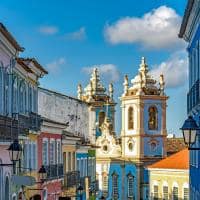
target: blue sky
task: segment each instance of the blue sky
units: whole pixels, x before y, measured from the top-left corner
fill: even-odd
[[[164,72],[167,87],[166,92],[170,97],[168,102],[167,123],[168,133],[180,133],[179,128],[186,117],[187,70],[187,55],[185,51],[186,46],[177,36],[186,4],[186,0],[139,0],[61,0],[57,1],[53,0],[32,0],[26,1],[2,0],[0,8],[1,20],[8,29],[25,49],[25,52],[20,56],[29,57],[35,57],[50,73],[41,80],[41,86],[61,92],[71,96],[76,96],[77,83],[81,83],[85,86],[89,78],[88,72],[92,66],[99,66],[106,87],[110,81],[114,82],[115,91],[115,98],[118,103],[117,110],[117,120],[120,120],[120,107],[118,98],[123,92],[122,84],[124,75],[127,74],[131,80],[136,74],[142,56],[146,57],[149,68],[155,77]],[[120,132],[120,123],[117,123],[117,132]]]

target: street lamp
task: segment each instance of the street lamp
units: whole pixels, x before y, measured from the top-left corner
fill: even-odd
[[[83,188],[80,184],[78,188],[77,187],[78,194],[80,198],[80,200],[82,200],[83,194]]]
[[[18,141],[19,140],[14,140],[14,141],[9,147],[7,150],[9,151],[10,160],[14,163],[17,161],[19,161],[21,157],[22,152],[22,148]]]
[[[186,119],[182,127],[183,128],[179,128],[182,130],[183,134],[184,141],[187,146],[189,150],[200,150],[200,148],[193,148],[192,145],[195,144],[196,140],[197,130],[200,130],[200,126],[199,128],[196,122],[191,115],[190,117],[189,115],[188,119]]]
[[[13,168],[13,174],[15,174],[15,166],[16,162],[20,160],[22,152],[22,148],[18,141],[19,140],[14,140],[14,142],[10,144],[9,148],[7,149],[9,152],[10,159],[12,162],[13,163],[6,164],[4,163],[0,164],[0,166],[12,166]]]
[[[42,184],[46,179],[47,177],[47,173],[45,168],[44,165],[42,165],[38,172],[39,176],[39,178]]]

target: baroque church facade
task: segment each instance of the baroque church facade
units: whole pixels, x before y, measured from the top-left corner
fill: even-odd
[[[167,135],[166,126],[166,107],[168,97],[166,95],[164,91],[164,79],[163,75],[160,75],[159,83],[148,74],[148,66],[145,61],[145,57],[142,57],[140,66],[137,75],[132,79],[130,84],[127,76],[124,77],[124,91],[120,98],[121,102],[121,134],[117,135],[115,132],[115,104],[113,97],[113,85],[109,84],[109,92],[107,95],[106,90],[100,81],[98,69],[94,69],[89,83],[83,92],[81,84],[78,87],[78,98],[90,104],[90,109],[95,110],[92,122],[95,128],[95,142],[97,147],[96,152],[96,177],[99,182],[100,197],[102,195],[107,199],[132,200],[149,199],[148,182],[148,175],[146,166],[159,160],[166,156],[166,139]]]

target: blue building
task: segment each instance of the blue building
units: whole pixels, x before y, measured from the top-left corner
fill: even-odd
[[[187,111],[188,115],[192,115],[196,121],[200,126],[200,110],[199,112],[200,104],[200,0],[188,0],[187,6],[185,12],[182,22],[179,34],[179,37],[184,39],[188,44],[187,50],[188,54],[189,62],[189,90],[187,96]],[[200,183],[198,177],[200,177],[200,155],[199,151],[190,151],[190,199],[193,200],[200,199]],[[200,147],[200,135],[198,135],[196,142],[195,147]]]

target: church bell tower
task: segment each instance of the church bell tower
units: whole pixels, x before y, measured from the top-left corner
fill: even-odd
[[[142,57],[140,66],[137,74],[134,79],[131,80],[130,86],[129,84],[128,76],[125,76],[123,85],[124,87],[124,91],[120,99],[121,100],[122,118],[122,128],[121,132],[122,148],[122,155],[123,157],[135,160],[148,160],[153,158],[160,158],[166,155],[165,145],[167,133],[166,128],[166,102],[168,98],[165,94],[164,89],[165,84],[163,75],[160,75],[160,79],[158,85],[156,80],[152,78],[148,71],[148,65],[147,65],[144,57]]]

